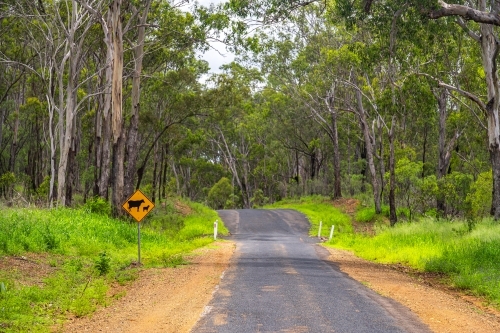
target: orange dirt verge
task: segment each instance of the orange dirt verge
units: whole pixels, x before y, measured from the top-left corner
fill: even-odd
[[[222,274],[227,267],[234,250],[234,244],[230,242],[216,242],[213,246],[195,251],[194,255],[186,258],[191,264],[174,268],[152,269],[145,270],[140,273],[139,278],[127,287],[126,295],[114,302],[111,306],[97,310],[93,315],[83,318],[74,318],[65,324],[60,331],[67,332],[104,332],[108,333],[143,332],[188,332],[194,325],[200,317],[205,306],[209,302]],[[120,287],[113,291],[117,294],[123,293]]]
[[[346,273],[352,278],[361,282],[380,294],[393,299],[410,308],[432,331],[441,333],[494,332],[500,332],[500,312],[494,309],[482,306],[480,300],[438,287],[429,286],[416,278],[388,266],[367,261],[359,258],[350,252],[337,249],[327,248],[330,252],[329,260],[338,264],[341,270]]]

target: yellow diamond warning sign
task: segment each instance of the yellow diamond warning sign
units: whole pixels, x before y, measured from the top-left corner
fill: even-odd
[[[122,206],[127,212],[139,222],[154,208],[154,204],[139,190],[137,190]]]

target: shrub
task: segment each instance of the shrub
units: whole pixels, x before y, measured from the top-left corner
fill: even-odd
[[[99,255],[98,259],[96,259],[94,266],[99,273],[100,276],[106,275],[110,270],[111,266],[110,265],[111,258],[105,253],[107,252],[101,252]]]
[[[89,199],[87,201],[84,205],[84,209],[88,211],[89,212],[107,216],[110,216],[111,212],[111,205],[104,199],[100,197],[96,196]]]
[[[476,181],[470,186],[470,191],[467,195],[466,201],[470,204],[471,214],[475,217],[482,217],[488,215],[491,207],[492,199],[492,193],[491,189],[493,180],[491,169],[490,171],[481,173],[478,177]]]
[[[227,199],[233,194],[233,187],[230,182],[228,178],[222,177],[210,190],[207,197],[208,203],[212,208],[217,209],[223,209]]]
[[[267,197],[264,196],[264,192],[260,189],[258,189],[254,192],[254,196],[251,199],[252,205],[255,206],[262,206],[268,202],[269,201]]]

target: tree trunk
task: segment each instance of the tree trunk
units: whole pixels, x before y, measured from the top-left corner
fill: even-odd
[[[498,78],[496,61],[499,51],[497,38],[494,33],[494,26],[489,24],[480,24],[481,32],[481,52],[484,72],[486,77],[488,102],[486,106],[487,110],[489,148],[493,174],[493,196],[491,212],[497,221],[500,217],[500,137],[499,106],[500,103]]]
[[[389,144],[390,148],[389,167],[390,176],[389,195],[390,217],[390,223],[393,227],[397,222],[397,216],[395,198],[395,185],[396,181],[395,172],[395,152],[394,141],[395,121],[395,117],[394,115],[391,124],[391,128],[389,132]]]
[[[121,207],[125,199],[123,191],[124,187],[124,167],[123,163],[125,151],[125,147],[124,140],[123,136],[120,136],[117,141],[117,142],[113,144],[112,173],[113,177],[112,184],[112,200],[111,200],[113,211],[113,216],[121,216],[123,213]]]
[[[122,216],[122,211],[121,206],[124,200],[124,167],[125,143],[123,133],[122,95],[123,57],[123,40],[122,25],[121,8],[122,0],[114,0],[110,7],[110,11],[111,15],[110,20],[112,24],[111,30],[113,53],[113,66],[111,92],[111,108],[112,112],[111,117],[112,126],[111,126],[113,141],[113,153],[112,172],[113,176],[112,189],[112,203],[114,216]]]
[[[9,166],[8,168],[10,172],[14,172],[15,164],[15,158],[17,154],[18,144],[19,120],[20,122],[19,111],[19,106],[21,102],[19,99],[16,104],[18,105],[14,124],[13,134],[13,138],[10,151]]]
[[[137,171],[136,169],[138,156],[139,142],[138,132],[140,104],[140,88],[142,68],[144,53],[145,31],[147,18],[151,1],[152,0],[148,0],[145,5],[144,11],[139,18],[138,33],[137,44],[134,49],[134,69],[132,79],[132,112],[128,134],[127,143],[127,166],[125,176],[124,195],[127,197],[133,193],[134,189],[134,179]]]
[[[341,188],[341,180],[340,159],[341,159],[340,155],[338,134],[337,115],[336,109],[334,112],[331,112],[332,133],[333,155],[334,179],[333,199],[338,199],[342,197]]]
[[[373,155],[374,139],[370,134],[370,130],[367,121],[367,117],[362,101],[362,95],[358,88],[356,89],[357,109],[364,140],[366,152],[366,157],[370,173],[373,190],[375,209],[376,213],[379,214],[381,213],[381,199],[380,184],[378,180]]]
[[[158,150],[158,144],[155,144],[154,159],[153,175],[152,184],[152,202],[156,204],[156,198],[158,179],[158,171],[157,173],[159,161]],[[161,174],[161,165],[160,167],[160,176]]]
[[[448,150],[446,147],[446,129],[447,107],[447,103],[448,91],[445,89],[441,89],[439,92],[433,91],[438,103],[439,115],[439,128],[438,151],[438,156],[437,179],[438,181],[444,177],[447,173],[449,166],[451,158],[451,150],[452,148],[450,144]],[[436,200],[436,205],[437,211],[439,216],[446,216],[446,209],[445,200],[443,195],[438,193]]]

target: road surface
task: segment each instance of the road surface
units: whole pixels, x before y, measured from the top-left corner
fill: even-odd
[[[193,329],[192,333],[219,332],[235,333],[258,332],[310,332],[375,333],[430,332],[409,310],[396,302],[381,296],[339,271],[335,264],[327,261],[328,252],[316,243],[315,239],[308,236],[309,223],[303,215],[291,210],[227,210],[218,213],[232,234],[231,238],[237,245],[235,255],[210,303],[206,308],[201,318]]]

